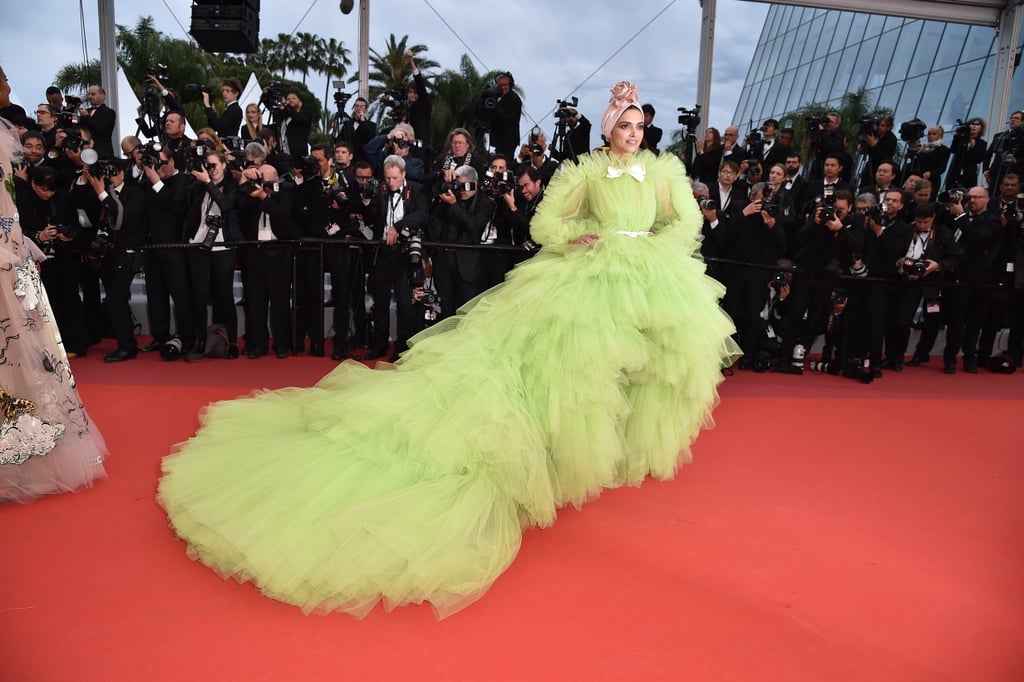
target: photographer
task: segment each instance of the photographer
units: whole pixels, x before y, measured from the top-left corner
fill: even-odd
[[[974,187],[978,181],[978,168],[986,158],[988,144],[982,137],[985,131],[985,123],[983,119],[976,117],[972,117],[965,123],[959,123],[955,129],[951,147],[952,160],[950,165],[945,187]]]
[[[185,248],[152,248],[145,251],[145,283],[150,332],[154,341],[140,350],[144,352],[160,350],[165,358],[173,359],[192,350],[191,346],[186,347],[183,343],[196,339],[196,333],[192,316],[186,252]],[[183,228],[189,187],[194,179],[179,172],[177,158],[166,145],[157,149],[151,143],[143,150],[143,165],[146,178],[142,186],[147,197],[146,220],[148,229],[147,246],[185,244]],[[175,334],[171,333],[171,300],[174,304]]]
[[[163,84],[170,78],[166,66],[158,64],[156,68],[147,69],[143,91],[142,102],[137,110],[140,116],[135,120],[138,127],[137,134],[151,139],[163,137],[167,115],[174,112],[185,114],[176,93]]]
[[[404,158],[391,156],[384,160],[384,189],[367,208],[365,218],[372,218],[374,239],[385,241],[385,246],[378,248],[373,258],[368,284],[373,301],[373,333],[371,357],[394,359],[407,348],[408,339],[420,327],[413,302],[411,275],[414,264],[412,258],[422,259],[422,252],[414,253],[411,248],[412,238],[424,232],[429,216],[429,197],[422,186],[406,179]],[[388,339],[390,327],[390,304],[393,290],[397,308],[397,325],[394,354],[388,352]]]
[[[513,89],[514,81],[511,73],[501,73],[495,78],[496,94],[496,102],[490,127],[489,142],[496,152],[501,153],[510,158],[514,155],[517,144],[521,138],[519,126],[523,104],[521,98]]]
[[[836,278],[839,273],[849,271],[855,255],[863,252],[864,229],[861,217],[852,212],[854,198],[847,190],[836,190],[829,199],[824,197],[797,235],[797,243],[793,259],[801,276],[794,277],[786,316],[783,321],[782,361],[776,371],[793,374],[802,374],[806,349],[812,347],[815,340],[823,331]]]
[[[292,203],[295,186],[289,182],[281,181],[275,168],[267,163],[259,168],[259,179],[246,181],[238,186],[238,203],[247,217],[242,229],[244,240],[260,242],[257,246],[244,246],[242,258],[246,261],[247,281],[245,313],[248,319],[245,350],[246,358],[258,359],[269,351],[272,338],[274,352],[278,359],[286,359],[291,353],[290,307],[292,275],[292,249],[290,245],[281,245],[278,241],[299,239],[299,232],[292,219]],[[268,312],[270,326],[268,331]]]
[[[761,148],[761,161],[765,167],[770,168],[774,165],[779,164],[784,166],[787,158],[793,151],[790,146],[778,139],[779,129],[779,122],[775,119],[767,119],[763,123],[760,129],[763,138]]]
[[[366,99],[359,97],[353,101],[351,117],[347,118],[341,128],[338,139],[352,144],[354,159],[358,161],[369,161],[365,147],[377,134],[376,124],[368,118],[368,103]]]
[[[866,367],[874,379],[880,377],[883,364],[883,350],[888,322],[895,305],[894,301],[902,291],[902,273],[897,264],[898,259],[904,255],[911,228],[901,217],[904,208],[902,193],[898,190],[889,190],[881,196],[881,203],[873,192],[865,192],[857,197],[857,209],[864,219],[864,238],[862,251],[854,257],[848,272],[855,277],[871,278],[852,282],[848,285],[850,314],[846,317],[853,318],[855,333],[853,354],[868,361]],[[903,367],[890,362],[891,369],[898,371]]]
[[[739,144],[739,131],[737,127],[733,126],[727,126],[724,131],[722,141],[722,150],[720,166],[729,161],[733,162],[740,166],[749,156],[743,145]]]
[[[279,121],[278,130],[278,139],[282,153],[297,158],[307,155],[309,150],[308,144],[312,123],[311,115],[303,110],[303,103],[296,93],[290,91],[284,99],[284,105],[277,117]]]
[[[221,92],[224,102],[223,112],[219,115],[212,105],[209,89],[204,87],[201,91],[205,115],[208,125],[215,130],[220,137],[234,137],[239,135],[243,117],[243,113],[238,100],[242,93],[242,85],[236,78],[227,78],[222,83]]]
[[[913,317],[924,299],[925,327],[910,364],[914,366],[926,361],[939,326],[944,307],[948,304],[947,290],[940,291],[940,286],[958,266],[962,253],[951,230],[937,220],[936,205],[924,204],[916,207],[913,229],[895,241],[894,248],[900,257],[895,263],[905,284],[894,286],[888,301],[887,321],[885,337],[885,360],[881,367],[898,371],[902,370]]]
[[[983,167],[984,178],[989,187],[998,187],[1003,176],[1007,174],[1014,174],[1019,176],[1024,174],[1024,120],[1024,111],[1015,111],[1010,115],[1008,129],[995,135],[986,155]]]
[[[408,122],[411,126],[420,136],[422,140],[427,141],[431,140],[431,127],[432,97],[429,92],[426,81],[416,63],[412,50],[406,50],[405,55],[410,65],[412,76],[412,83],[407,89],[408,105],[407,116]],[[420,160],[424,163],[429,160],[428,152],[424,149],[424,155]]]
[[[517,162],[517,167],[530,166],[538,170],[545,188],[550,181],[558,167],[558,161],[546,156],[547,146],[545,136],[539,127],[534,127],[531,131],[528,142],[521,146]]]
[[[276,129],[268,126],[263,128],[259,134],[259,142],[264,151],[264,162],[274,167],[280,177],[288,174],[291,170],[293,166],[293,157],[281,151],[279,144],[280,137]],[[251,144],[246,146],[246,156],[249,156]],[[301,160],[301,156],[296,158]]]
[[[1001,227],[998,221],[988,210],[988,193],[984,188],[975,186],[968,190],[962,202],[949,203],[949,210],[952,217],[952,229],[964,254],[953,275],[955,281],[966,286],[950,288],[943,292],[947,324],[946,343],[944,354],[944,372],[953,374],[956,370],[956,356],[963,349],[963,370],[969,373],[977,373],[978,342],[981,328],[988,313],[990,299],[987,291],[970,285],[992,285],[992,262],[997,256]]]
[[[237,261],[236,247],[230,245],[243,239],[235,209],[237,186],[227,168],[227,158],[222,152],[213,152],[206,155],[204,163],[190,171],[196,182],[189,187],[187,212],[185,219],[185,235],[189,243],[202,246],[187,250],[187,266],[189,275],[191,298],[191,312],[197,337],[194,344],[191,339],[183,339],[184,345],[195,348],[185,356],[187,360],[194,360],[204,356],[208,324],[207,308],[212,304],[212,323],[224,325],[228,343],[227,358],[238,358],[238,321],[233,291],[235,266]]]
[[[304,201],[310,215],[301,236],[341,241],[361,237],[352,216],[353,207],[361,203],[361,194],[351,170],[339,172],[335,170],[329,144],[316,144],[311,151],[312,167],[303,169],[303,179],[297,201]],[[342,360],[349,348],[351,286],[353,279],[353,255],[348,245],[328,244],[324,246],[324,266],[331,276],[331,300],[334,306],[334,331],[332,359]],[[296,338],[298,348],[304,347],[306,335],[310,340],[310,355],[323,355],[323,339],[317,336],[318,322],[313,316],[318,313],[323,294],[319,276],[319,263],[313,253],[304,252],[300,258],[299,279],[295,284],[298,307]]]
[[[841,170],[840,180],[849,185],[852,172],[852,159],[847,151],[849,141],[843,129],[840,115],[836,112],[830,112],[821,118],[812,118],[808,120],[808,135],[811,141],[813,160],[808,177],[812,180],[820,180],[825,176],[824,163],[828,156],[834,155],[839,159]]]
[[[911,168],[911,172],[920,176],[931,183],[931,201],[934,201],[942,182],[942,178],[947,168],[951,154],[951,149],[944,144],[944,129],[937,124],[928,128],[927,133],[927,142],[923,144],[917,153]]]
[[[471,166],[461,166],[455,170],[456,180],[455,186],[446,188],[439,196],[439,200],[431,220],[429,233],[432,240],[443,243],[480,244],[486,233],[495,210],[493,200],[477,191],[478,174]],[[441,299],[442,312],[439,320],[455,315],[456,310],[480,292],[481,270],[481,252],[474,249],[457,249],[445,248],[435,251],[432,260],[434,268],[434,281]]]
[[[552,158],[560,162],[567,160],[576,161],[580,155],[589,153],[592,125],[588,119],[580,114],[577,109],[564,102],[559,102],[559,107],[555,115],[558,120],[558,125],[564,124],[565,128],[564,139],[561,150],[555,148],[551,150]]]
[[[867,191],[876,181],[876,173],[880,165],[885,162],[889,162],[897,156],[898,140],[893,131],[894,124],[893,117],[888,115],[874,119],[870,117],[862,117],[860,121],[859,139],[859,151],[867,157],[859,179],[860,192]],[[895,177],[896,168],[893,163],[892,170]]]
[[[425,168],[423,162],[418,158],[410,154],[417,142],[413,127],[407,123],[398,123],[385,135],[380,135],[374,138],[367,143],[364,151],[374,169],[376,176],[382,177],[384,157],[395,155],[402,157],[406,162],[406,174],[408,179],[420,183],[424,180]]]
[[[69,201],[67,192],[59,186],[59,176],[53,168],[42,166],[33,169],[30,175],[24,170],[20,171],[23,182],[17,183],[16,202],[23,231],[47,256],[40,266],[40,276],[46,289],[55,320],[57,324],[69,359],[85,355],[89,345],[83,303],[79,292],[81,273],[81,234],[76,213]]]
[[[146,237],[146,197],[142,189],[125,181],[133,162],[116,158],[110,162],[107,180],[89,173],[88,180],[103,207],[105,224],[89,248],[92,257],[97,259],[105,293],[105,307],[118,348],[104,357],[104,361],[110,363],[130,360],[136,357],[138,348],[134,330],[135,324],[131,306],[131,284],[135,274],[142,270],[142,250]]]
[[[720,225],[717,212],[717,203],[710,198],[710,190],[706,184],[698,180],[693,180],[692,185],[693,195],[703,216],[701,251],[701,255],[706,261],[708,274],[721,282],[724,278],[722,266],[716,261],[723,256],[725,248],[724,240],[725,230],[718,229]]]
[[[1020,178],[1015,173],[1003,174],[999,187],[999,195],[989,202],[989,210],[997,219],[1001,227],[995,248],[996,253],[992,261],[992,281],[1000,288],[987,290],[988,298],[988,310],[981,329],[977,362],[980,366],[1000,371],[992,362],[992,354],[997,334],[1006,326],[1007,316],[1011,308],[1014,287],[1015,257],[1019,247],[1020,237],[1024,232],[1024,195],[1020,199]],[[997,357],[998,362],[1005,362],[1006,358]]]
[[[451,183],[455,181],[455,169],[464,165],[472,166],[480,174],[484,173],[486,167],[482,156],[475,152],[473,140],[469,132],[463,128],[454,128],[449,132],[442,152],[436,159],[431,173],[427,178],[435,196],[441,193],[444,183]]]
[[[101,159],[109,160],[114,157],[113,144],[113,137],[116,120],[116,112],[105,103],[107,93],[100,85],[91,85],[87,91],[88,107],[80,110],[79,124],[82,129],[88,131],[94,143],[94,148]]]
[[[163,139],[164,146],[174,153],[187,149],[191,146],[193,141],[186,134],[186,124],[183,112],[171,111],[165,116],[163,128],[164,132]]]
[[[785,254],[785,234],[778,204],[774,203],[773,190],[765,183],[757,183],[750,188],[749,200],[737,218],[724,226],[724,258],[753,265],[773,265]],[[740,369],[752,369],[760,348],[762,327],[759,316],[768,293],[765,286],[770,273],[767,269],[731,264],[725,275],[726,293],[722,301],[722,307],[733,319],[737,328],[737,340],[744,353],[738,364]]]

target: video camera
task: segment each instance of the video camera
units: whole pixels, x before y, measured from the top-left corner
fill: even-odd
[[[150,117],[155,118],[159,116],[162,108],[161,95],[162,89],[153,85],[151,81],[147,78],[146,83],[143,90],[142,103],[144,113]],[[156,67],[147,68],[146,75],[154,77],[161,85],[165,85],[169,78],[167,66],[162,64],[157,64]]]
[[[387,115],[394,121],[400,121],[407,113],[409,104],[408,99],[408,92],[404,87],[400,87],[393,90],[388,90],[381,93],[380,98],[380,104],[388,109]]]
[[[696,127],[701,123],[700,111],[702,106],[698,104],[692,109],[687,109],[683,107],[677,108],[679,115],[677,119],[679,125],[681,125],[691,129]]]
[[[57,116],[57,126],[66,130],[78,130],[80,123],[80,111],[83,100],[82,98],[70,95],[66,95],[64,99],[65,103],[64,108],[60,110]]]
[[[936,198],[936,202],[943,204],[962,204],[966,194],[966,189],[959,186],[953,186],[939,193]]]
[[[574,114],[578,114],[578,96],[571,96],[568,101],[564,100],[556,100],[557,109],[553,117],[557,120],[563,121],[571,118]]]
[[[285,107],[286,87],[284,83],[277,81],[271,81],[261,95],[259,101],[262,106],[273,115],[277,115],[283,112]]]
[[[859,137],[870,136],[876,136],[880,118],[872,115],[862,115],[858,120],[858,129],[857,133]]]
[[[903,122],[899,129],[899,135],[901,140],[905,142],[914,142],[923,137],[928,125],[917,117],[909,121]]]

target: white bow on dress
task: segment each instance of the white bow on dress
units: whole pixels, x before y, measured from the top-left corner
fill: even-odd
[[[645,181],[646,171],[644,164],[636,164],[625,170],[610,166],[608,167],[607,176],[609,178],[617,178],[622,176],[627,173],[637,180],[639,183]]]

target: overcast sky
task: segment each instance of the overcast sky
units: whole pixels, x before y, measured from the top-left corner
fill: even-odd
[[[429,47],[428,56],[445,68],[457,68],[461,54],[471,52],[478,70],[509,69],[524,92],[524,134],[535,120],[550,135],[554,124],[550,114],[556,101],[576,92],[582,113],[595,123],[594,143],[610,85],[623,78],[638,83],[641,101],[653,103],[658,112],[656,123],[664,127],[666,140],[676,127],[677,107],[691,108],[695,104],[701,12],[698,0],[524,0],[484,3],[449,0],[370,0],[370,46],[382,51],[390,33]],[[84,60],[78,4],[62,0],[33,0],[30,11],[8,13],[4,21],[4,40],[0,47],[0,60],[18,97],[30,112],[63,65]],[[710,112],[704,122],[722,128],[730,122],[769,5],[739,0],[719,0]],[[341,40],[351,51],[354,65],[358,43],[358,10],[342,16],[336,0],[262,0],[260,16],[260,37],[274,37],[280,32],[304,31]],[[186,39],[191,15],[191,0],[115,0],[116,23],[132,27],[140,16],[153,16],[157,30],[172,37]],[[99,57],[97,0],[83,0],[88,57]],[[313,93],[323,93],[324,79],[313,74],[308,82]],[[613,57],[638,31],[630,44]],[[662,11],[647,29],[642,28]]]

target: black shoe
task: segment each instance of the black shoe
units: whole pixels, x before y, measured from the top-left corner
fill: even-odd
[[[963,357],[963,367],[964,371],[970,374],[977,374],[978,370],[977,359],[974,357]]]
[[[229,345],[229,346],[225,356],[226,359],[237,359],[239,356],[239,349],[237,343],[233,343]]]
[[[376,358],[383,358],[388,355],[388,351],[386,347],[374,347],[371,351],[368,357],[371,359]]]
[[[776,367],[775,372],[779,373],[795,375],[803,375],[803,368],[786,362],[782,362]]]
[[[956,366],[955,362],[945,362],[943,372],[946,374],[956,374]]]
[[[871,369],[871,374],[872,378],[881,378],[883,375],[881,369],[877,367],[875,367]]]
[[[336,348],[332,353],[331,358],[335,361],[341,361],[345,359],[346,355],[345,350]]]
[[[309,355],[313,357],[322,357],[324,354],[323,345],[320,343],[311,342],[309,349]]]
[[[287,359],[290,355],[290,351],[286,349],[279,349],[275,351],[277,359]]]
[[[246,348],[245,354],[248,359],[257,359],[261,357],[266,354],[266,350],[260,349],[252,349]]]
[[[753,360],[745,356],[739,360],[738,365],[738,369],[745,371],[753,369],[754,364]]]
[[[879,365],[880,369],[889,369],[893,371],[902,371],[904,364],[903,359],[889,358],[885,358]]]
[[[154,340],[145,346],[138,348],[138,351],[144,353],[157,351],[161,349],[164,343],[156,340]]]
[[[109,363],[120,362],[137,358],[137,350],[128,350],[120,349],[106,355],[104,358],[104,362]]]
[[[924,356],[920,356],[915,354],[910,360],[906,362],[906,366],[910,366],[915,367],[925,363],[929,362],[930,357],[926,355]]]

